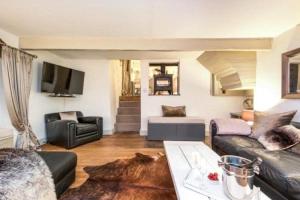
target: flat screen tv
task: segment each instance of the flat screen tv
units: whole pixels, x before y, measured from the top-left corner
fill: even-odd
[[[69,68],[64,67],[54,64],[46,62],[43,63],[42,78],[42,83],[41,90],[42,92],[51,93],[55,95],[56,96],[71,96],[75,94],[83,94],[84,77],[85,73],[81,71],[76,70]]]

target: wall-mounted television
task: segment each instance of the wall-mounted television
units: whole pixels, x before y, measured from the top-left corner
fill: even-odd
[[[55,96],[72,96],[76,94],[83,94],[84,78],[85,73],[84,72],[65,67],[50,63],[44,61],[43,65],[42,76],[42,80],[41,91],[46,93],[50,93],[54,95]]]

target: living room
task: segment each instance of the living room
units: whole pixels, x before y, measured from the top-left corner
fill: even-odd
[[[0,151],[0,168],[9,169],[8,165],[19,162],[18,158],[28,159],[28,163],[40,161],[40,165],[36,164],[18,171],[0,170],[1,184],[0,197],[6,199],[147,199],[300,199],[300,169],[296,164],[300,159],[297,155],[300,139],[299,85],[298,72],[300,37],[300,2],[289,0],[284,2],[264,1],[241,2],[233,0],[222,2],[204,0],[183,2],[179,1],[152,2],[148,1],[109,1],[73,2],[66,0],[59,2],[31,0],[27,2],[1,1],[0,26],[1,51],[0,64],[0,148],[9,147]],[[46,63],[50,63],[57,70],[66,68],[83,74],[82,84],[76,81],[82,88],[80,93],[44,91]],[[247,164],[247,183],[226,179],[226,170],[245,169]],[[12,65],[23,59],[22,55],[32,61],[27,66],[28,73],[23,74],[21,64]],[[239,156],[241,166],[237,167],[236,158],[230,163],[229,155]],[[19,183],[24,192],[19,193],[14,185]],[[20,182],[8,175],[15,172]],[[261,137],[255,135],[255,129],[263,132]],[[131,109],[138,109],[133,113],[135,120],[130,115]],[[30,181],[26,179],[25,173],[31,174]],[[34,176],[31,170],[41,170]],[[225,189],[225,185],[230,183],[232,188]],[[121,105],[125,106],[124,113],[120,111]],[[259,167],[260,174],[254,175]]]

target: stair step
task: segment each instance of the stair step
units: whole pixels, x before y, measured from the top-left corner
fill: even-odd
[[[120,96],[119,99],[121,101],[140,101],[140,96]]]
[[[116,120],[117,123],[140,123],[141,119],[140,120],[140,115],[117,115]]]
[[[131,131],[138,132],[140,131],[140,123],[116,123],[115,126],[115,131],[118,132],[127,132]]]
[[[118,110],[118,115],[139,115],[140,113],[140,108],[138,107],[119,107]]]
[[[119,103],[119,107],[140,107],[140,101],[120,101]]]

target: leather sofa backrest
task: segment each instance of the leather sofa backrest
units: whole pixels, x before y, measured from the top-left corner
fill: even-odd
[[[294,122],[291,122],[292,125],[299,129],[300,129],[300,122],[292,121]]]
[[[50,114],[45,114],[45,122],[46,124],[50,122],[57,121],[55,120],[60,120],[60,116],[59,113],[48,113]],[[83,115],[81,111],[73,111],[76,112],[77,117],[82,117]],[[70,112],[72,112],[71,110]]]

